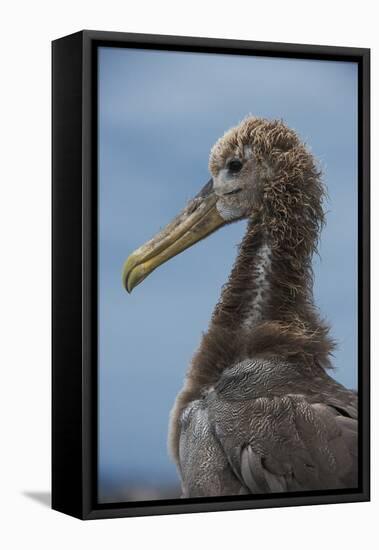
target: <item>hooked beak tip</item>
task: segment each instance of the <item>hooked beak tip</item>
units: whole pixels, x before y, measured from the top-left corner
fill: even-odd
[[[130,283],[131,283],[130,279],[130,275],[134,267],[135,263],[133,256],[133,254],[131,254],[127,259],[124,264],[122,272],[122,283],[124,287],[128,294],[131,294],[133,287]]]

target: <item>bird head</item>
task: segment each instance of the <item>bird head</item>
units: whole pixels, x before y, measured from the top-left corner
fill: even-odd
[[[280,121],[273,121],[249,116],[237,126],[227,131],[212,147],[209,160],[209,169],[212,177],[195,197],[190,201],[179,215],[149,241],[132,253],[124,264],[122,278],[125,289],[129,292],[159,266],[223,226],[236,221],[248,218],[252,220],[265,218],[267,225],[274,219],[275,225],[274,232],[283,231],[283,222],[288,223],[288,203],[283,202],[283,197],[291,196],[291,203],[295,205],[301,200],[296,194],[301,190],[301,181],[293,181],[304,177],[301,167],[316,179],[318,175],[315,170],[312,158],[302,145],[295,133]],[[310,207],[320,205],[321,187],[318,194],[316,184],[316,196]],[[287,186],[283,174],[288,174],[292,169],[291,180]],[[322,210],[316,212],[316,218],[322,217]],[[276,215],[272,216],[274,207]]]

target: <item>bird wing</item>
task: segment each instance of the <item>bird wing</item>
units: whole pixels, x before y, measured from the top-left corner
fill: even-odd
[[[357,486],[357,419],[351,417],[352,410],[351,405],[341,402],[334,406],[325,402],[313,402],[307,395],[292,394],[270,397],[261,397],[254,399],[224,399],[215,390],[209,400],[210,416],[214,431],[226,455],[233,472],[249,493],[264,493],[342,488],[352,488]]]
[[[182,497],[206,497],[217,496],[225,494],[238,495],[244,487],[235,475],[231,468],[226,455],[212,428],[209,418],[206,400],[197,400],[190,403],[181,417],[181,426],[179,450],[179,466],[182,482]]]

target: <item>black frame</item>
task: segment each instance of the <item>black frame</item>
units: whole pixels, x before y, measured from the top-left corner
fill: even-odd
[[[52,507],[56,510],[84,519],[196,512],[365,501],[370,499],[370,383],[369,379],[370,357],[370,168],[370,53],[369,49],[150,35],[95,31],[82,31],[57,40],[52,43],[53,75],[53,200],[53,296],[52,473]],[[252,495],[229,497],[102,504],[97,503],[97,202],[97,47],[106,46],[166,50],[348,61],[358,62],[359,102],[359,141],[358,164],[359,198],[358,202],[359,320],[358,348],[359,432],[360,483],[357,490],[320,491],[271,495]]]

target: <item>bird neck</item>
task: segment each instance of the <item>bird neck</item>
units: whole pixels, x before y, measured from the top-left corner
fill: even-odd
[[[303,368],[317,369],[330,367],[329,356],[334,346],[328,335],[329,327],[320,319],[313,300],[312,253],[313,247],[304,246],[299,250],[295,250],[284,241],[280,242],[274,240],[267,229],[262,223],[251,221],[248,226],[247,232],[240,246],[239,254],[227,283],[223,289],[220,300],[216,307],[208,330],[204,335],[200,346],[194,357],[190,368],[188,381],[195,394],[201,387],[212,385],[216,382],[222,371],[243,360],[264,357],[280,357],[285,361],[295,363]]]
[[[308,249],[300,252],[291,248],[291,244],[284,239],[275,243],[269,230],[257,221],[250,221],[244,238],[239,249],[239,253],[228,282],[223,289],[221,297],[212,317],[212,324],[236,331],[253,332],[257,326],[266,323],[307,325],[313,331],[320,322],[315,310],[313,295],[312,256]]]

